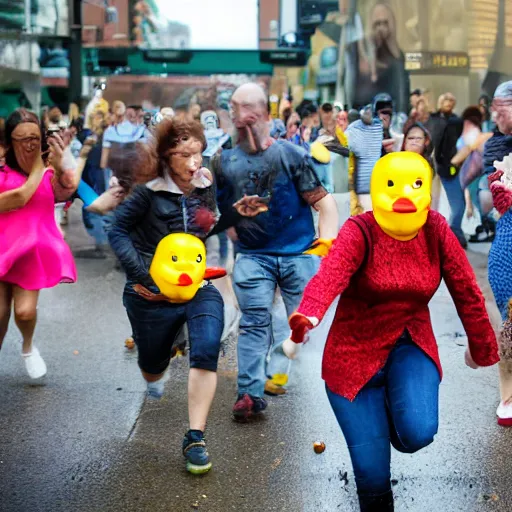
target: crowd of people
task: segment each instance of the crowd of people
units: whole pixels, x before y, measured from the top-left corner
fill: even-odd
[[[276,118],[262,86],[250,83],[240,86],[231,97],[231,124],[225,124],[216,105],[191,105],[187,113],[164,108],[154,113],[116,101],[109,105],[99,89],[82,113],[73,105],[67,117],[57,108],[48,109],[41,117],[20,108],[6,120],[0,147],[0,348],[7,331],[12,308],[23,338],[22,355],[30,378],[44,377],[47,365],[33,342],[39,290],[77,281],[74,257],[64,240],[68,209],[74,201],[82,210],[83,224],[94,241],[94,250],[77,252],[74,256],[105,259],[111,249],[127,280],[121,299],[128,315],[148,398],[160,399],[176,339],[186,324],[191,367],[188,378],[189,424],[182,447],[189,472],[202,475],[212,468],[204,434],[217,383],[217,366],[225,329],[225,303],[208,270],[191,300],[174,300],[156,285],[152,265],[161,242],[170,234],[184,233],[207,245],[209,260],[217,250],[217,263],[226,268],[230,252],[235,256],[230,278],[239,309],[237,396],[231,414],[242,423],[267,409],[266,395],[285,395],[293,358],[299,345],[322,320],[335,298],[341,295],[324,353],[323,373],[328,397],[350,450],[362,512],[394,510],[390,478],[390,446],[411,454],[432,442],[438,426],[438,390],[442,373],[428,310],[428,303],[444,278],[469,337],[465,363],[472,368],[500,363],[502,401],[498,409],[498,424],[512,425],[512,385],[505,341],[498,345],[485,308],[484,300],[464,251],[469,242],[461,228],[463,216],[479,211],[481,222],[470,242],[492,241],[489,278],[504,322],[507,318],[512,291],[496,269],[510,258],[508,227],[512,193],[502,177],[508,177],[506,164],[494,167],[512,152],[512,81],[499,86],[492,101],[484,95],[458,117],[454,95],[442,94],[436,112],[430,112],[423,91],[412,91],[409,117],[396,114],[392,98],[382,93],[360,110],[348,110],[340,104],[282,101]],[[193,263],[204,264],[202,251],[188,251],[172,246],[168,263],[180,274],[176,286],[190,286]],[[351,218],[341,227],[334,192],[348,192]],[[452,212],[449,224],[437,211],[441,188],[446,194]],[[217,236],[218,250],[210,244]]]

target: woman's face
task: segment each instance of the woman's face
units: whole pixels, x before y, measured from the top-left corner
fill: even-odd
[[[340,111],[337,115],[336,122],[337,120],[337,126],[343,131],[347,130],[348,124],[348,113],[345,111]]]
[[[188,140],[180,143],[169,151],[169,165],[172,177],[177,179],[182,182],[188,183],[192,181],[195,173],[202,165],[202,160],[203,144],[197,139],[192,137]]]
[[[32,170],[37,159],[41,157],[41,134],[39,126],[37,124],[28,122],[18,124],[12,133],[12,141],[14,153],[19,166],[25,173],[29,174]]]
[[[416,127],[410,130],[407,135],[405,141],[405,151],[409,151],[414,152],[422,155],[426,147],[427,140],[424,132],[420,128]]]

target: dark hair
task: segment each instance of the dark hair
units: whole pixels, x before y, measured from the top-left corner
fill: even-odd
[[[483,121],[489,121],[491,118],[491,113],[490,109],[491,101],[488,95],[484,94],[482,94],[479,99],[479,106],[481,107],[480,103],[484,100],[484,105],[485,113],[483,116]]]
[[[158,176],[163,176],[167,163],[170,150],[182,143],[194,138],[201,142],[203,152],[206,150],[207,144],[202,124],[198,121],[185,118],[181,118],[165,118],[157,127],[155,138],[155,143],[158,171]]]
[[[291,107],[287,107],[289,108],[284,109],[282,113],[284,125],[286,126],[288,121],[291,116],[293,112]]]
[[[480,128],[482,124],[483,118],[482,112],[478,106],[468,106],[464,111],[462,115],[463,121],[467,121]]]
[[[310,105],[306,105],[302,110],[297,109],[297,112],[302,120],[308,117],[317,113],[318,112],[318,108],[313,104],[308,104]]]
[[[130,109],[132,109],[138,111],[136,110],[141,110],[144,108],[140,105],[130,105],[125,108]]]
[[[5,142],[8,148],[5,156],[6,158],[6,165],[12,169],[21,171],[13,149],[12,138],[12,134],[18,125],[25,123],[32,123],[37,125],[40,129],[42,140],[42,149],[46,143],[43,130],[41,128],[39,120],[36,114],[24,108],[18,108],[7,119],[5,125]]]
[[[333,111],[333,105],[330,103],[324,103],[323,105],[322,103],[321,109],[323,112],[328,113]]]
[[[112,169],[115,177],[126,193],[130,193],[133,187],[138,184],[144,184],[156,178],[157,174],[156,155],[151,144],[143,143],[138,141],[136,142],[122,144],[122,151],[110,151],[108,161],[108,167]]]

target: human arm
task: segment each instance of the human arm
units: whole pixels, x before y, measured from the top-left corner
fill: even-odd
[[[121,204],[115,211],[113,224],[108,234],[109,243],[121,264],[129,276],[141,284],[145,285],[152,284],[149,274],[149,267],[133,244],[130,236],[130,232],[144,217],[150,206],[150,191],[144,186],[138,186],[130,197]]]
[[[319,213],[318,231],[319,238],[311,249],[306,253],[325,256],[337,234],[339,222],[337,206],[334,197],[325,190],[315,170],[311,156],[305,155],[300,163],[294,173],[295,183],[298,191],[304,200]]]
[[[12,211],[24,207],[34,194],[39,186],[44,175],[45,169],[41,168],[40,170],[34,171],[29,175],[26,181],[22,186],[12,190],[8,190],[0,193],[0,213]]]
[[[478,366],[491,366],[499,361],[497,341],[485,307],[485,301],[481,291],[478,286],[474,272],[461,245],[445,220],[440,218],[438,228],[441,257],[442,275],[454,302],[468,338],[470,356]]]
[[[104,169],[108,167],[108,162],[110,150],[110,147],[103,147],[102,150],[101,158],[100,163],[101,168]]]
[[[327,256],[323,259],[318,272],[310,281],[305,289],[302,300],[296,312],[307,317],[316,318],[320,322],[336,297],[345,291],[349,285],[350,280],[359,268],[364,260],[367,250],[366,240],[359,226],[352,220],[348,220],[341,228]]]
[[[466,212],[467,218],[470,218],[474,216],[474,206],[471,198],[471,194],[468,188],[466,188],[465,190],[464,188],[464,193],[466,208]]]
[[[338,211],[336,202],[334,198],[331,194],[328,194],[315,204],[314,207],[319,213],[318,228],[319,238],[314,241],[312,247],[305,252],[305,254],[316,255],[322,257],[326,256],[331,248],[338,228]]]

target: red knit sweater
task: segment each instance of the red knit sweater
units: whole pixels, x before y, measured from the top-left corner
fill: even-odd
[[[371,211],[358,217],[367,228],[365,236],[361,227],[352,220],[347,221],[341,229],[328,256],[324,258],[319,271],[306,287],[298,312],[321,320],[335,298],[341,296],[327,341],[323,358],[322,377],[333,392],[353,400],[361,389],[384,365],[396,341],[407,328],[413,341],[433,359],[442,375],[437,345],[432,328],[428,304],[444,278],[467,334],[471,353],[476,363],[481,366],[491,366],[499,361],[496,338],[488,318],[483,298],[472,269],[462,248],[443,217],[438,213],[431,210],[425,225],[415,239],[405,242],[399,241],[385,234],[378,225]]]

